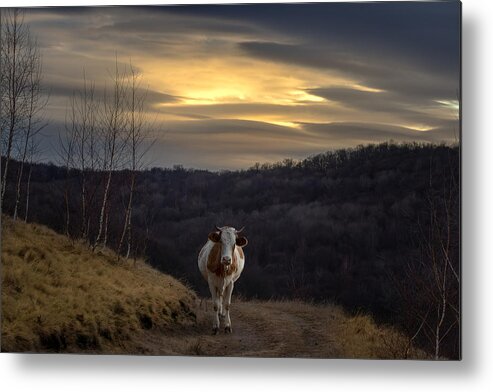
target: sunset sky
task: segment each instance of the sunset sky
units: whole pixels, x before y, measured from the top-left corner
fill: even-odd
[[[116,52],[121,63],[131,61],[142,72],[144,82],[149,88],[147,109],[155,122],[156,142],[151,151],[152,165],[168,167],[179,164],[189,167],[216,169],[248,168],[256,162],[274,162],[288,157],[296,159],[333,149],[389,140],[457,142],[459,133],[458,107],[460,64],[460,4],[454,1],[422,3],[359,3],[198,6],[161,7],[49,8],[28,10],[26,20],[39,42],[43,58],[44,81],[51,98],[46,112],[51,124],[44,133],[44,160],[54,160],[52,150],[63,125],[68,102],[73,90],[81,86],[82,71],[102,89],[114,64]]]

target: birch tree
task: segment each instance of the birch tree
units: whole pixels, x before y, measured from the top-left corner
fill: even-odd
[[[88,216],[89,209],[92,205],[93,193],[89,192],[89,184],[88,170],[93,174],[97,168],[97,162],[98,148],[97,143],[99,138],[98,134],[99,128],[97,123],[98,119],[98,103],[95,97],[95,86],[94,82],[88,82],[86,78],[85,71],[83,71],[83,85],[81,90],[74,94],[71,104],[74,118],[74,155],[75,165],[79,172],[79,176],[81,195],[81,223],[79,231],[82,238],[86,239],[88,235],[90,227]]]
[[[27,104],[25,122],[22,131],[20,135],[19,162],[16,185],[15,201],[14,208],[13,219],[16,220],[18,216],[22,193],[22,184],[26,162],[32,148],[34,144],[33,140],[46,125],[40,112],[46,105],[48,101],[48,96],[43,94],[41,88],[42,70],[41,59],[36,44],[32,52],[29,76],[29,83],[26,96]]]
[[[125,256],[126,260],[130,256],[132,240],[132,216],[134,195],[138,172],[142,169],[144,163],[143,159],[151,144],[150,142],[146,149],[145,143],[148,138],[150,127],[144,108],[147,91],[142,92],[141,85],[141,76],[132,65],[130,65],[129,80],[129,85],[127,97],[127,105],[128,109],[127,113],[128,119],[127,152],[129,156],[130,179],[129,180],[129,195],[125,210],[124,222],[118,246],[117,252],[119,256],[126,245]]]
[[[24,221],[28,223],[29,212],[30,192],[33,165],[37,155],[40,149],[39,146],[39,141],[35,137],[31,137],[29,142],[28,159],[28,165],[29,169],[28,171],[26,183],[26,195],[25,204]]]
[[[408,329],[408,334],[411,338],[410,344],[417,340],[431,352],[436,360],[440,358],[445,354],[445,342],[449,340],[448,348],[453,347],[458,351],[460,334],[460,281],[459,258],[459,197],[458,174],[451,169],[457,165],[450,164],[450,172],[443,176],[447,180],[442,180],[439,185],[434,184],[434,179],[430,171],[430,182],[426,202],[426,213],[418,225],[418,244],[419,250],[415,259],[409,261],[405,269],[403,278],[392,277],[396,288],[403,301],[403,316]]]
[[[126,113],[126,95],[127,91],[126,80],[127,76],[125,70],[120,71],[117,57],[115,60],[115,71],[112,77],[112,84],[111,91],[105,88],[101,116],[101,124],[103,135],[104,144],[103,149],[103,170],[106,176],[105,180],[99,217],[99,225],[94,247],[100,246],[105,247],[107,242],[107,234],[110,214],[108,209],[113,175],[119,164],[126,144],[127,123],[128,119]]]
[[[59,140],[57,153],[59,157],[61,166],[65,169],[64,195],[64,230],[66,235],[70,236],[71,232],[70,208],[71,207],[70,198],[70,173],[74,166],[74,148],[76,140],[76,113],[75,106],[73,103],[74,97],[72,96],[71,101],[71,105],[66,115],[65,122],[65,130],[64,135],[59,134],[58,138]]]
[[[32,73],[37,72],[39,59],[36,43],[32,38],[28,25],[24,21],[24,12],[18,9],[3,9],[1,16],[1,41],[0,46],[2,94],[1,98],[0,117],[2,148],[2,155],[4,159],[4,164],[1,176],[0,205],[3,206],[7,184],[10,163],[19,134],[26,125],[29,114]]]

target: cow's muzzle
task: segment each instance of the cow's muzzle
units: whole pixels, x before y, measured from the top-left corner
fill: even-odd
[[[225,266],[229,266],[231,263],[231,257],[227,256],[223,256],[222,259],[222,264],[227,265]]]

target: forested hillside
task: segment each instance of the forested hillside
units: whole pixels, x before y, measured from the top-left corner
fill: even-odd
[[[459,351],[459,147],[414,144],[398,145],[387,143],[325,153],[297,162],[289,160],[275,164],[258,164],[248,170],[213,172],[176,167],[172,169],[152,169],[139,173],[134,201],[131,255],[145,255],[151,265],[178,278],[182,278],[201,294],[207,294],[207,286],[197,270],[197,254],[214,225],[244,226],[249,243],[246,249],[246,268],[234,291],[246,298],[285,298],[335,302],[352,311],[360,309],[371,312],[379,321],[400,325],[410,336],[419,331],[418,343],[430,349],[435,338],[432,331],[439,321],[444,355],[457,358]],[[38,164],[33,167],[28,220],[42,223],[74,237],[80,236],[82,225],[80,207],[80,173],[75,170],[66,171],[52,164]],[[128,171],[116,172],[107,222],[107,244],[117,249],[124,218],[125,202],[128,192]],[[89,237],[95,235],[103,173],[92,173],[89,187]],[[10,200],[7,193],[4,210],[8,212]],[[437,287],[436,274],[446,281]],[[445,295],[446,305],[440,308]]]

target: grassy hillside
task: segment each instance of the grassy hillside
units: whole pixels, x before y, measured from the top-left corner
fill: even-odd
[[[195,295],[181,283],[167,275],[162,274],[140,262],[135,266],[117,260],[113,252],[93,253],[84,244],[76,243],[42,226],[15,222],[3,215],[2,230],[2,351],[67,352],[141,352],[138,341],[143,332],[151,330],[168,330],[195,322],[193,310]]]

